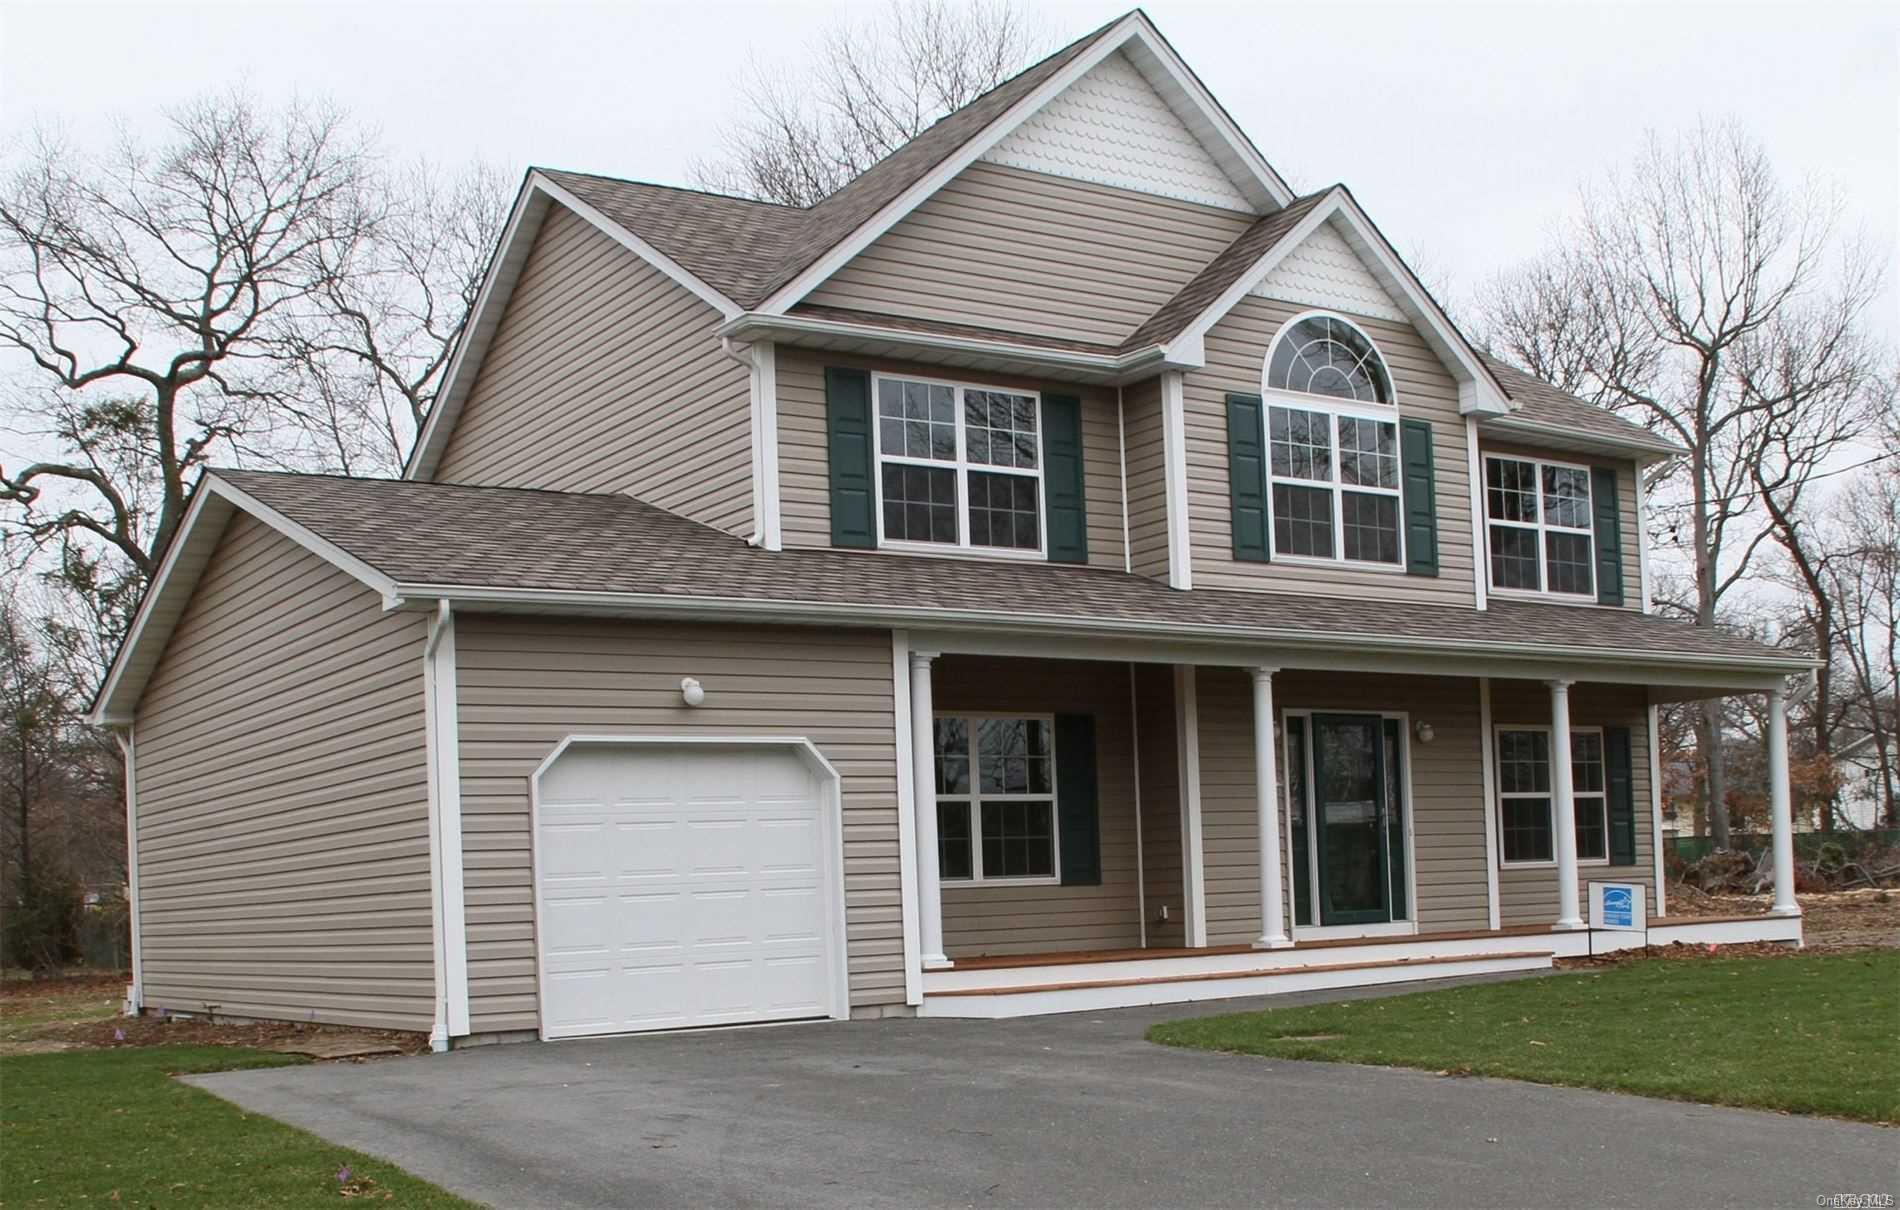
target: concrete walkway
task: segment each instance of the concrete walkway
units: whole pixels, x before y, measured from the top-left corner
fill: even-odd
[[[1869,1126],[1428,1073],[1226,1056],[1156,1047],[1141,1039],[1149,1022],[1259,1005],[1232,1001],[999,1022],[886,1021],[715,1031],[638,1038],[482,1047],[439,1056],[212,1074],[191,1081],[241,1105],[381,1157],[466,1196],[502,1207],[961,1205],[1006,1206],[1808,1206],[1827,1193],[1900,1192],[1900,1133]]]

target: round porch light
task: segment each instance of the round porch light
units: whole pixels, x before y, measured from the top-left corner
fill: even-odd
[[[1415,724],[1414,732],[1420,743],[1431,744],[1435,738],[1435,731],[1432,725],[1424,720],[1420,720]]]
[[[705,692],[703,686],[695,677],[685,677],[680,683],[681,692],[684,703],[689,707],[696,707],[702,704],[705,698]]]

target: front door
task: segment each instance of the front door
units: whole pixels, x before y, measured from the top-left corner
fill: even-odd
[[[1320,924],[1325,926],[1388,922],[1393,919],[1388,832],[1387,751],[1384,720],[1375,715],[1314,715],[1313,720],[1313,806]]]

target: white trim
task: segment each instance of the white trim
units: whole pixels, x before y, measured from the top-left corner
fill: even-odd
[[[1400,428],[1401,413],[1395,404],[1364,404],[1266,387],[1263,362],[1262,401],[1262,439],[1264,502],[1268,548],[1273,561],[1328,569],[1407,574],[1406,521],[1403,493],[1404,472]],[[1325,480],[1276,475],[1273,469],[1271,413],[1275,408],[1328,418],[1328,476]],[[1330,531],[1333,552],[1330,556],[1304,555],[1278,549],[1273,499],[1276,484],[1329,493]],[[1392,455],[1398,486],[1389,488],[1365,484],[1345,484],[1339,470],[1343,449],[1338,426],[1343,419],[1389,427],[1392,431]],[[1344,495],[1349,492],[1392,500],[1398,549],[1396,561],[1350,559],[1345,556]],[[1282,326],[1281,335],[1297,320],[1315,315],[1331,316],[1321,312],[1299,316]]]
[[[443,1015],[440,1023],[447,1039],[471,1033],[467,960],[465,879],[460,790],[459,729],[455,620],[450,603],[444,600],[431,621],[424,651],[425,719],[429,765],[428,787],[431,816],[431,872],[434,883]]]
[[[1084,382],[1125,382],[1152,375],[1163,360],[1159,343],[1126,352],[1098,353],[1016,341],[1006,338],[972,337],[905,327],[896,327],[803,314],[767,315],[753,310],[737,316],[718,329],[717,334],[738,344],[767,340],[796,347],[851,351],[856,341],[871,355],[888,355],[892,347],[962,358],[959,367],[1026,376],[1046,371]],[[1177,354],[1167,365],[1199,368],[1204,362],[1196,355]]]
[[[1500,877],[1501,847],[1495,764],[1496,754],[1490,677],[1478,677],[1482,769],[1481,784],[1482,788],[1486,854],[1487,927],[1494,930],[1501,927]]]
[[[892,630],[893,691],[898,814],[900,907],[904,966],[905,1002],[913,1006],[922,1002],[922,970],[920,946],[916,819],[912,783],[912,747],[909,651],[909,632]]]
[[[1637,532],[1636,536],[1639,558],[1639,590],[1641,594],[1640,608],[1643,613],[1653,612],[1650,543],[1647,527],[1644,467],[1639,460],[1632,466],[1633,482],[1633,507]]]
[[[1161,377],[1161,395],[1163,419],[1165,488],[1167,497],[1167,527],[1170,587],[1182,590],[1192,589],[1191,531],[1188,507],[1188,473],[1185,430],[1184,375],[1179,371],[1166,371]]]
[[[1119,476],[1118,484],[1124,561],[1124,572],[1132,574],[1132,552],[1129,516],[1126,455],[1125,416],[1123,401],[1124,390],[1119,384],[1116,388],[1118,443],[1117,449]]]
[[[1494,765],[1491,792],[1500,838],[1498,861],[1503,869],[1556,868],[1560,863],[1556,848],[1556,792],[1554,728],[1550,723],[1495,723],[1492,734],[1493,759],[1497,753],[1496,736],[1504,732],[1533,732],[1547,736],[1547,755],[1552,763],[1552,786],[1545,792],[1522,791],[1510,792],[1507,797],[1518,799],[1543,797],[1549,799],[1552,818],[1553,857],[1548,860],[1517,861],[1505,860],[1501,850],[1501,812],[1506,793],[1496,787]],[[1578,867],[1608,867],[1612,864],[1610,856],[1611,834],[1609,813],[1608,756],[1604,725],[1579,725],[1572,723],[1567,730],[1573,741],[1578,734],[1595,734],[1598,738],[1604,786],[1601,791],[1577,791],[1572,784],[1570,795],[1573,805],[1578,798],[1601,799],[1603,803],[1602,822],[1604,856],[1600,858],[1576,857]]]
[[[934,746],[934,680],[931,664],[938,653],[920,649],[913,643],[910,652],[910,696],[912,806],[916,817],[914,836],[920,924],[920,966],[927,970],[951,966],[943,942],[942,899],[935,790]]]
[[[1460,413],[1504,416],[1511,408],[1508,394],[1477,353],[1342,185],[1334,187],[1284,236],[1266,251],[1187,327],[1164,346],[1164,355],[1174,357],[1176,348],[1202,348],[1207,332],[1271,273],[1273,269],[1323,222],[1340,219],[1346,241],[1362,261],[1369,257],[1373,263],[1369,267],[1426,340],[1460,384]]]
[[[476,585],[399,583],[394,605],[427,603],[444,596],[470,607],[642,617],[682,617],[809,624],[904,625],[957,652],[977,652],[986,643],[1019,643],[1037,634],[1045,656],[1050,641],[1074,639],[1071,649],[1105,653],[1072,657],[1229,665],[1241,662],[1277,662],[1283,667],[1327,667],[1388,672],[1423,670],[1430,674],[1493,675],[1535,679],[1560,666],[1588,679],[1629,680],[1636,673],[1655,669],[1668,683],[1749,692],[1766,691],[1776,678],[1809,670],[1815,663],[1806,657],[1726,657],[1688,653],[1651,654],[1607,649],[1394,636],[1373,632],[1326,632],[1212,624],[1187,624],[1125,619],[1086,619],[1005,611],[596,591],[504,588]],[[1158,641],[1179,641],[1175,646],[1155,646]],[[1018,648],[1010,654],[1039,654]]]
[[[832,999],[829,1016],[840,1021],[850,1018],[848,974],[841,777],[810,737],[796,736],[577,733],[564,736],[529,776],[531,880],[534,925],[538,1036],[546,1041],[546,977],[543,947],[539,874],[542,864],[539,845],[540,786],[542,778],[571,747],[584,745],[754,747],[779,747],[793,751],[828,789],[822,818],[828,832],[824,852],[831,867],[826,880],[830,934],[827,949]]]
[[[530,169],[496,248],[436,396],[403,472],[404,479],[426,479],[434,473],[442,445],[451,431],[518,281],[534,238],[545,218],[547,202],[557,202],[713,308],[728,322],[743,312],[736,303],[643,239],[537,171]]]
[[[1801,945],[1803,940],[1803,919],[1799,916],[1767,914],[1743,920],[1700,922],[1694,917],[1682,917],[1668,923],[1651,926],[1648,930],[1649,944],[1657,946],[1675,943],[1696,944],[1730,944],[1760,941],[1776,941]]]
[[[1174,678],[1176,703],[1177,775],[1181,813],[1184,905],[1183,912],[1184,941],[1188,947],[1206,946],[1205,856],[1203,844],[1197,678],[1195,665],[1175,665]]]
[[[766,550],[777,551],[783,549],[776,364],[776,345],[768,340],[760,340],[743,347],[748,351],[742,359],[748,368],[752,473],[752,502],[754,517],[754,542]]]
[[[386,604],[395,596],[395,580],[227,482],[208,470],[193,491],[190,503],[139,606],[138,611],[86,718],[92,725],[129,723],[139,692],[115,709],[124,683],[128,662],[141,650],[153,614],[161,605],[178,604],[181,609],[219,538],[231,508],[241,509],[382,595]],[[196,564],[187,582],[174,584],[174,575],[188,551]],[[201,521],[214,500],[221,502],[215,525],[205,526]],[[142,693],[143,676],[135,689]]]
[[[1300,767],[1305,781],[1307,847],[1301,856],[1307,865],[1314,920],[1319,918],[1319,838],[1314,789],[1317,768],[1313,715],[1376,717],[1382,721],[1397,721],[1400,744],[1400,823],[1406,851],[1398,856],[1404,861],[1406,880],[1405,918],[1382,922],[1332,925],[1298,925],[1296,897],[1289,896],[1294,908],[1289,917],[1291,934],[1295,941],[1334,938],[1411,935],[1420,931],[1416,856],[1416,804],[1414,800],[1411,712],[1403,710],[1370,710],[1358,707],[1300,706],[1281,710],[1282,721],[1295,717],[1303,719]],[[1288,728],[1283,734],[1282,747],[1291,752],[1292,734]],[[1387,883],[1389,891],[1390,863],[1395,857],[1387,848]],[[1292,765],[1289,760],[1287,782],[1290,805]]]
[[[1047,561],[1048,513],[1044,474],[1046,455],[1042,392],[920,375],[874,371],[870,378],[870,419],[872,427],[875,505],[874,520],[878,549],[926,553],[960,553],[985,557]],[[952,544],[912,538],[894,539],[885,535],[883,484],[883,469],[887,463],[933,470],[950,470],[956,475],[956,542]],[[947,388],[952,392],[953,460],[888,452],[883,447],[883,416],[881,412],[881,386],[887,382]],[[1026,468],[975,462],[968,457],[968,431],[965,413],[967,391],[985,392],[1032,399],[1035,412],[1036,467]],[[1034,479],[1037,505],[1037,545],[1034,549],[974,544],[970,532],[971,497],[968,479],[972,473]],[[908,424],[917,418],[905,416],[901,420]],[[926,424],[940,423],[924,418]]]
[[[932,722],[955,718],[973,724],[985,721],[1035,721],[1047,727],[1050,788],[1047,793],[981,791],[976,727],[971,725],[967,739],[969,790],[964,794],[937,794],[939,810],[945,798],[967,806],[971,853],[971,875],[967,878],[943,878],[943,886],[979,887],[1061,886],[1061,849],[1059,791],[1056,783],[1057,755],[1055,744],[1055,716],[1051,713],[946,710],[936,712]],[[1045,876],[1027,875],[986,877],[983,868],[981,806],[987,802],[1047,802],[1050,812],[1050,845],[1051,873]]]
[[[1252,686],[1252,731],[1255,765],[1255,791],[1256,841],[1261,930],[1253,945],[1257,949],[1287,948],[1293,944],[1288,932],[1285,857],[1280,831],[1279,782],[1273,733],[1276,723],[1272,686],[1273,668],[1255,667],[1249,670]]]
[[[1558,603],[1597,605],[1599,594],[1597,580],[1597,540],[1595,530],[1595,491],[1592,466],[1535,455],[1530,456],[1492,451],[1481,453],[1482,487],[1484,491],[1483,543],[1479,550],[1481,563],[1490,571],[1490,531],[1494,527],[1531,531],[1535,536],[1538,586],[1535,590],[1491,584],[1489,591],[1498,596]],[[1489,517],[1488,508],[1488,463],[1493,460],[1531,466],[1537,519],[1530,522]],[[1549,587],[1547,536],[1553,534],[1587,539],[1590,553],[1586,563],[1589,573],[1589,589],[1581,593],[1555,590]],[[1582,472],[1586,493],[1584,500],[1587,524],[1582,529],[1549,522],[1542,474],[1545,468]]]
[[[531,172],[531,184],[591,224],[720,313],[723,320],[732,320],[744,311],[732,300],[624,226],[600,212],[539,172]]]
[[[1647,725],[1648,780],[1650,785],[1652,838],[1652,871],[1656,916],[1666,916],[1662,820],[1662,793],[1658,726],[1659,708],[1653,704],[1646,707]]]
[[[1194,106],[1202,122],[1253,175],[1253,182],[1236,182],[1262,210],[1287,204],[1294,198],[1290,189],[1265,163],[1138,9],[1117,22],[1091,45],[1021,99],[934,168],[765,300],[758,309],[768,314],[781,314],[816,288],[1040,109],[1112,54],[1132,44],[1144,49]],[[1147,65],[1144,60],[1135,60],[1138,70]]]
[[[143,1007],[141,909],[139,863],[135,725],[129,724],[114,732],[122,752],[124,765],[127,839],[127,891],[131,981],[128,985],[122,1011],[127,1016],[139,1015]]]
[[[1540,445],[1550,439],[1561,443],[1560,448],[1619,457],[1635,458],[1640,464],[1652,463],[1687,454],[1687,450],[1661,439],[1646,441],[1639,436],[1620,438],[1580,430],[1576,428],[1529,419],[1516,412],[1506,415],[1485,415],[1483,419],[1485,437],[1509,441],[1513,438]]]
[[[1479,611],[1488,610],[1489,570],[1484,535],[1484,520],[1485,502],[1479,434],[1476,417],[1465,417],[1467,469],[1470,525],[1475,555],[1473,569],[1475,604]]]

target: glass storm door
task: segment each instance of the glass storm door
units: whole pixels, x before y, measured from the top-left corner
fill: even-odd
[[[1313,716],[1313,766],[1312,825],[1316,830],[1320,925],[1380,923],[1392,920],[1391,901],[1392,883],[1388,871],[1386,746],[1382,719],[1378,716],[1318,715]]]

